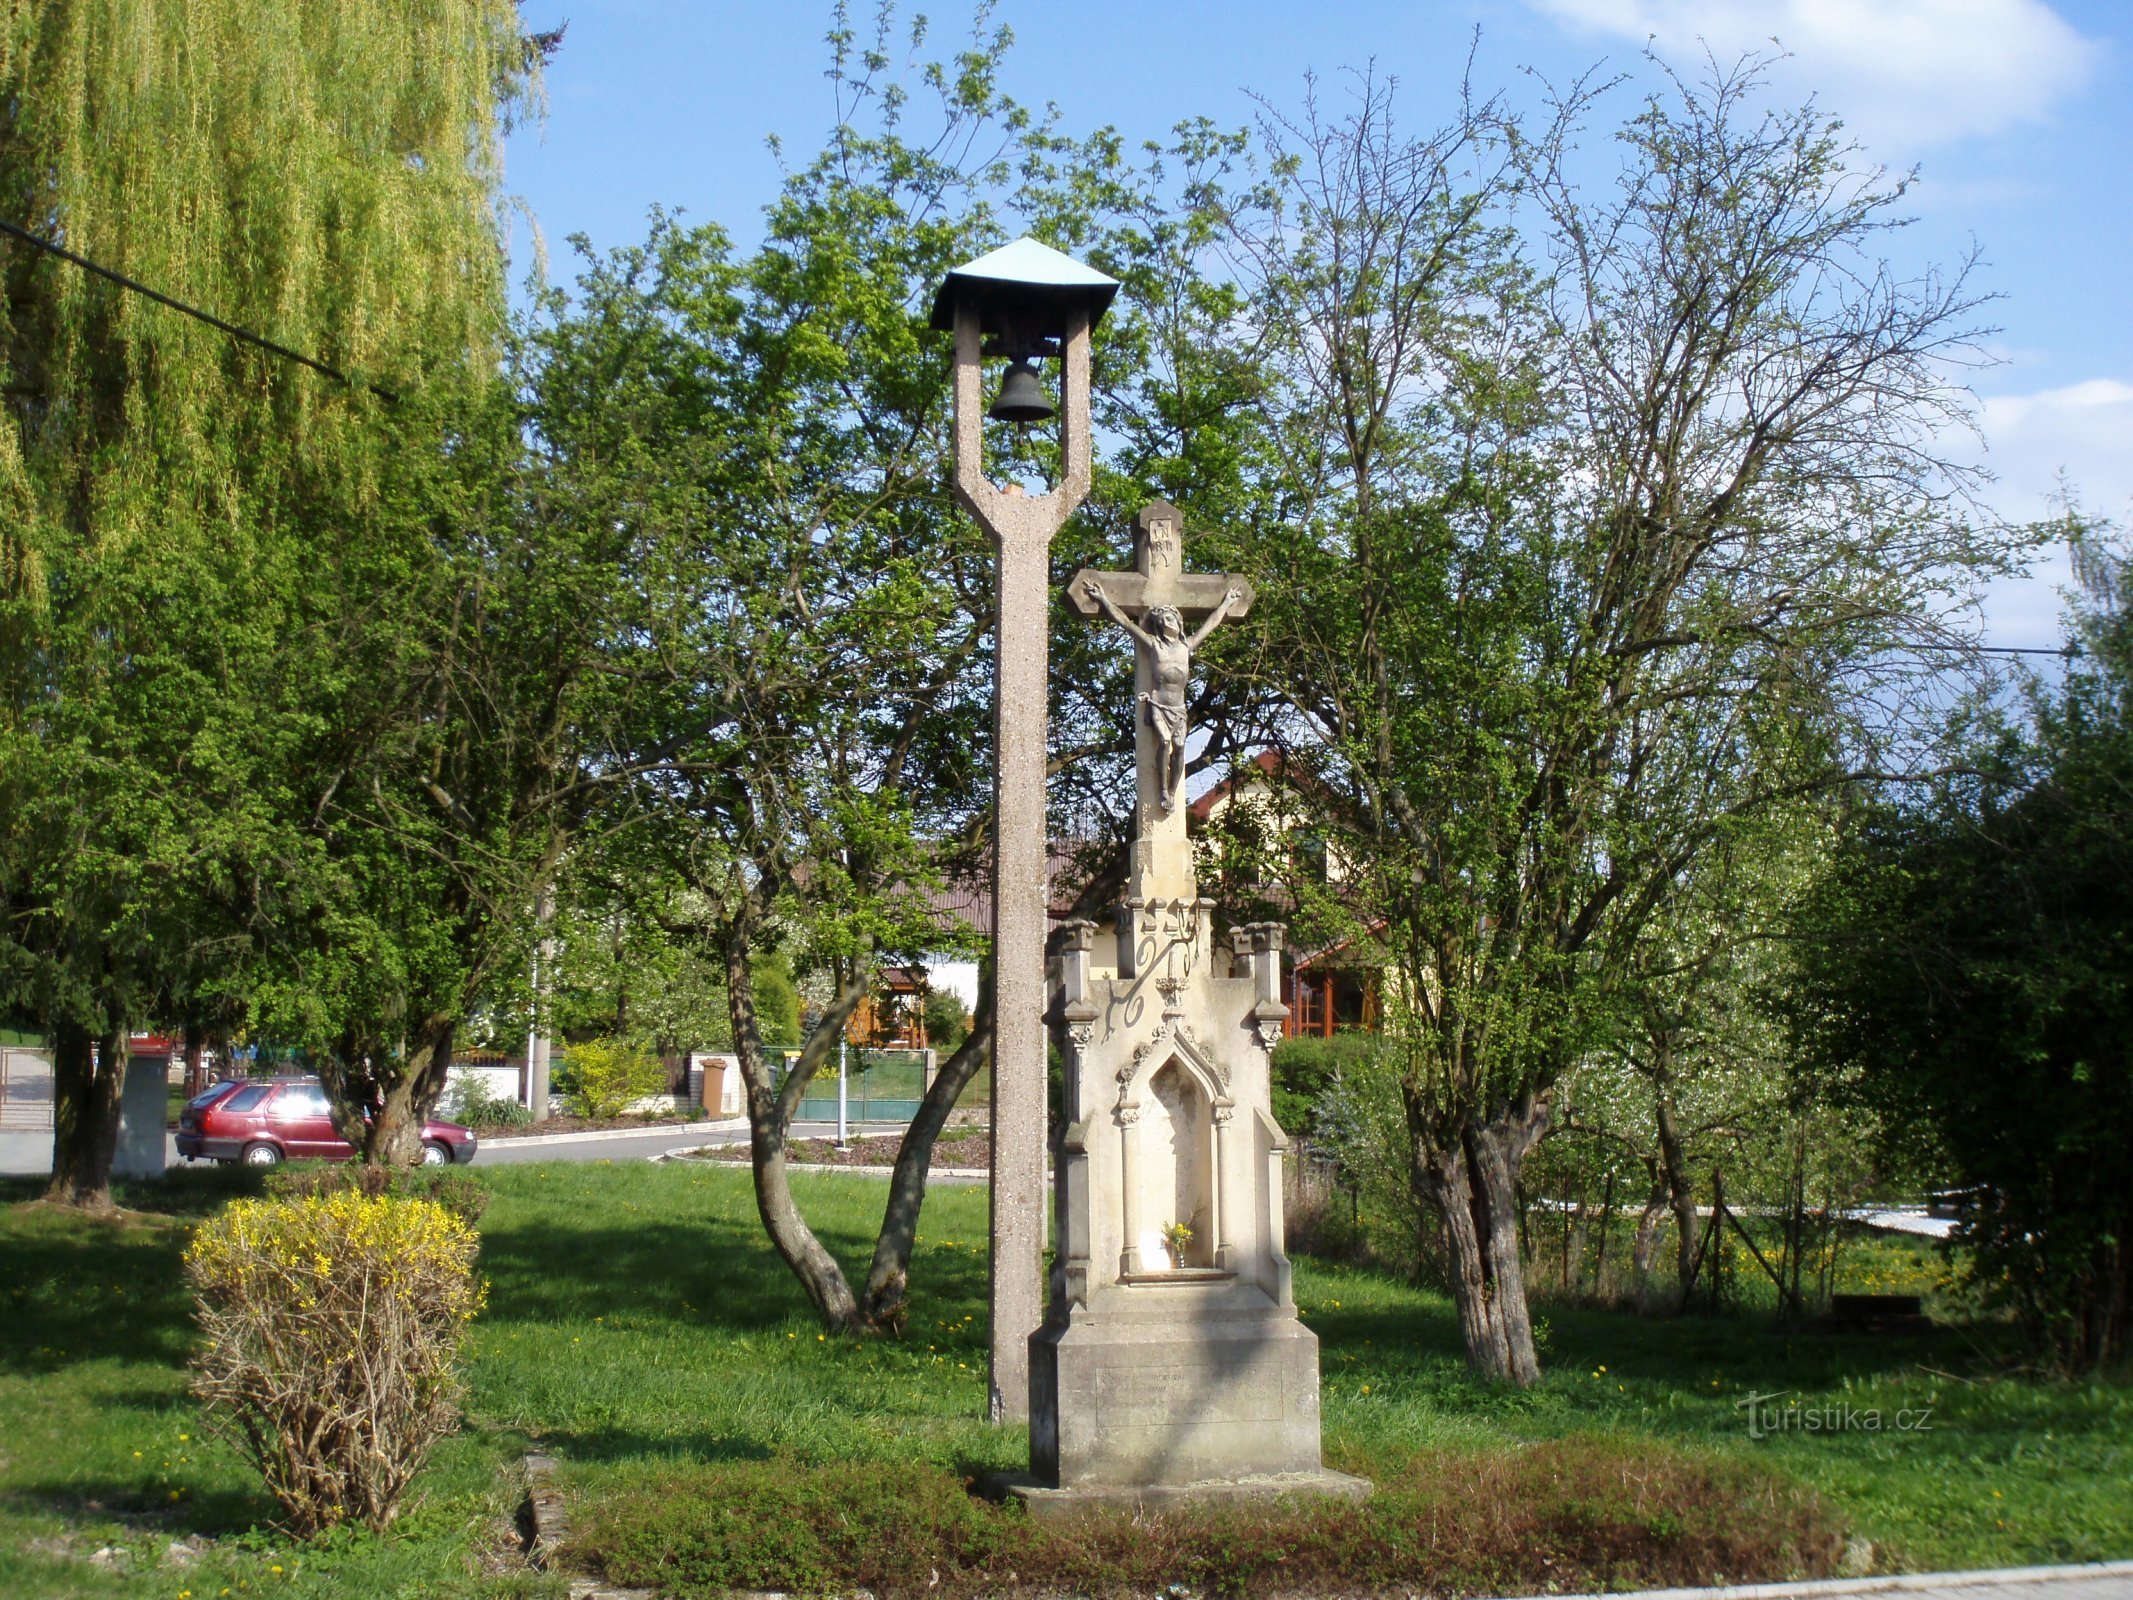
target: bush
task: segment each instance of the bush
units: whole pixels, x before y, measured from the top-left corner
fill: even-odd
[[[492,1092],[488,1078],[483,1074],[463,1069],[452,1080],[442,1101],[452,1119],[472,1128],[518,1128],[530,1125],[535,1119],[532,1111],[514,1100]]]
[[[960,996],[948,990],[936,990],[927,994],[924,1003],[924,1015],[929,1046],[937,1051],[943,1064],[970,1033],[972,1020]]]
[[[668,1083],[667,1068],[659,1058],[639,1046],[609,1037],[569,1046],[570,1084],[568,1099],[577,1114],[593,1117],[617,1116],[639,1100],[665,1092]]]
[[[460,1167],[384,1167],[352,1163],[298,1162],[267,1171],[264,1187],[271,1198],[297,1200],[352,1191],[369,1198],[425,1199],[442,1206],[470,1227],[477,1225],[487,1208],[491,1194],[481,1181]]]
[[[1367,1033],[1345,1033],[1327,1037],[1299,1037],[1283,1040],[1272,1054],[1272,1108],[1276,1121],[1291,1136],[1308,1137],[1319,1131],[1319,1110],[1327,1094],[1340,1080],[1345,1070],[1374,1062],[1385,1045],[1381,1036]]]
[[[484,1292],[473,1271],[479,1241],[469,1223],[435,1201],[365,1193],[361,1179],[292,1199],[238,1200],[201,1226],[184,1258],[204,1339],[193,1361],[193,1388],[212,1427],[258,1468],[293,1531],[302,1537],[351,1519],[381,1530],[392,1522],[406,1487],[437,1441],[454,1429],[463,1388],[455,1362]]]
[[[1350,1195],[1351,1224],[1340,1240],[1340,1251],[1371,1256],[1417,1283],[1445,1283],[1441,1218],[1416,1196],[1398,1058],[1386,1039],[1365,1035],[1346,1035],[1330,1041],[1288,1041],[1278,1048],[1275,1059],[1277,1073],[1286,1067],[1293,1085],[1324,1065],[1312,1109],[1309,1138],[1311,1151],[1334,1162],[1339,1184]]]

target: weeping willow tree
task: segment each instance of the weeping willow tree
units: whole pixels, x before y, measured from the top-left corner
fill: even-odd
[[[323,592],[376,529],[411,518],[394,484],[442,444],[436,393],[493,380],[504,306],[499,194],[501,132],[535,92],[543,43],[524,36],[507,0],[17,0],[0,13],[0,219],[335,370],[340,379],[263,349],[11,236],[0,243],[0,1005],[44,1029],[56,1061],[54,1198],[105,1205],[128,1031],[229,997],[237,953],[258,947],[263,855],[302,855],[283,825],[293,801],[286,763],[323,714],[317,674],[290,672],[288,641],[321,638],[349,608]]]

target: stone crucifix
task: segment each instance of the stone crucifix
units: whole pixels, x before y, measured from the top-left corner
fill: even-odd
[[[1248,580],[1230,574],[1187,574],[1182,567],[1182,519],[1176,507],[1161,501],[1146,506],[1136,518],[1135,570],[1124,573],[1078,570],[1067,586],[1067,600],[1084,616],[1104,615],[1127,630],[1136,643],[1137,810],[1130,893],[1138,899],[1191,898],[1194,894],[1183,798],[1191,656],[1220,622],[1247,614],[1255,594]]]

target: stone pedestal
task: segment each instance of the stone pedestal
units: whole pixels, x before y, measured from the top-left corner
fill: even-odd
[[[1297,1319],[1283,1242],[1282,1165],[1288,1142],[1269,1111],[1269,1056],[1284,1012],[1275,997],[1279,931],[1263,924],[1239,931],[1233,951],[1213,951],[1207,903],[1190,898],[1141,897],[1122,908],[1117,964],[1093,965],[1094,928],[1070,927],[1057,987],[1070,1119],[1054,1156],[1058,1248],[1047,1320],[1031,1343],[1031,1486],[1016,1489],[1035,1509],[1228,1493],[1362,1492],[1368,1485],[1321,1469],[1317,1338]]]
[[[1292,1316],[1272,1316],[1233,1284],[1187,1282],[1143,1285],[1145,1305],[1047,1326],[1032,1339],[1032,1472],[1044,1485],[1069,1488],[1134,1488],[1151,1485],[1188,1486],[1218,1481],[1316,1472],[1321,1465],[1317,1339]]]

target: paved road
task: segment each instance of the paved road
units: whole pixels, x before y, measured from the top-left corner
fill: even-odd
[[[531,1144],[482,1145],[476,1152],[475,1166],[550,1160],[579,1162],[583,1161],[649,1159],[671,1150],[712,1145],[746,1144],[748,1136],[745,1127],[723,1131],[662,1134],[634,1132],[611,1137]],[[826,1139],[835,1137],[835,1123],[802,1123],[794,1125],[792,1138]],[[849,1130],[855,1137],[863,1133],[891,1134],[901,1130],[896,1127],[866,1128],[854,1126]]]
[[[475,1165],[486,1166],[535,1161],[583,1162],[645,1160],[671,1150],[714,1144],[746,1143],[745,1129],[709,1132],[700,1130],[683,1133],[629,1132],[608,1137],[580,1138],[536,1144],[483,1145],[477,1149]],[[0,1176],[41,1176],[49,1173],[52,1135],[49,1130],[0,1130]],[[835,1123],[803,1123],[795,1126],[794,1138],[834,1138]],[[166,1158],[173,1169],[183,1169],[172,1137],[166,1141]],[[893,1133],[895,1128],[865,1129],[855,1127],[850,1131]]]
[[[11,1129],[0,1130],[0,1176],[44,1176],[50,1173],[53,1134],[50,1129],[27,1130]],[[176,1158],[174,1137],[166,1137],[166,1157],[171,1166],[181,1165]]]
[[[1834,1600],[1854,1596],[1878,1596],[1885,1600],[2133,1600],[2133,1562],[2122,1561],[2073,1566],[1975,1571],[1701,1589],[1670,1589],[1615,1596],[1611,1600]],[[1596,1596],[1573,1596],[1557,1600],[1603,1600]]]

